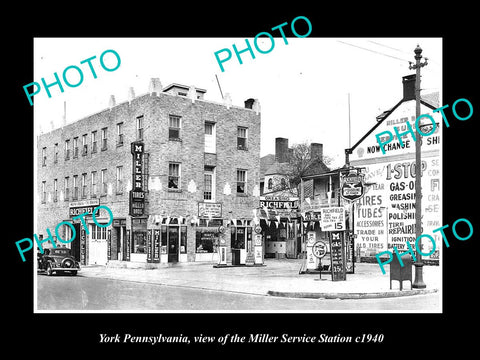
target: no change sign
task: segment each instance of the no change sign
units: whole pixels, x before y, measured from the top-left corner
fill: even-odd
[[[341,231],[346,230],[345,217],[345,207],[330,207],[328,208],[321,208],[321,216],[320,225],[323,231]]]

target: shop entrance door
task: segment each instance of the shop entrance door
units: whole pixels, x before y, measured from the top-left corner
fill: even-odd
[[[178,256],[179,250],[179,227],[174,227],[170,226],[168,229],[168,262],[178,262],[179,258],[179,254]]]
[[[89,264],[93,264],[104,265],[108,262],[107,255],[107,243],[106,239],[91,239],[90,242],[89,260]]]

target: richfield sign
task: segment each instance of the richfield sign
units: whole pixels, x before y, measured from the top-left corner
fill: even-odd
[[[145,200],[145,195],[143,187],[143,166],[144,142],[132,142],[131,145],[131,152],[133,156],[133,164],[132,168],[133,170],[132,189],[129,195],[129,214],[132,216],[141,216],[144,214]]]
[[[351,172],[346,175],[341,177],[341,196],[345,199],[350,201],[354,201],[360,199],[364,194],[364,175],[355,172]]]

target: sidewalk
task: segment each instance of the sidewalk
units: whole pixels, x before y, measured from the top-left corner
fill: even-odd
[[[398,281],[392,281],[392,289],[390,291],[389,270],[386,266],[387,273],[383,276],[378,264],[366,263],[355,264],[355,274],[347,274],[347,280],[332,282],[331,275],[322,274],[322,280],[319,280],[319,274],[298,274],[303,260],[299,259],[265,259],[265,266],[257,267],[236,267],[214,268],[212,263],[181,263],[171,266],[154,269],[146,269],[140,263],[138,268],[120,268],[108,266],[84,266],[79,275],[85,277],[93,277],[149,283],[164,286],[172,286],[241,293],[246,294],[304,298],[345,299],[361,299],[405,296],[438,292],[441,288],[441,270],[439,266],[423,266],[424,281],[428,286],[424,289],[410,289],[410,283],[406,281],[401,292]]]

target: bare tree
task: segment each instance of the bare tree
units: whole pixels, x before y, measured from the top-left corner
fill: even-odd
[[[287,182],[291,188],[297,188],[302,177],[306,175],[308,172],[318,168],[328,168],[327,166],[333,162],[333,158],[328,156],[323,156],[323,158],[316,156],[312,156],[311,147],[307,142],[302,142],[304,143],[295,144],[289,149],[288,160],[288,164],[285,175],[287,179]]]

